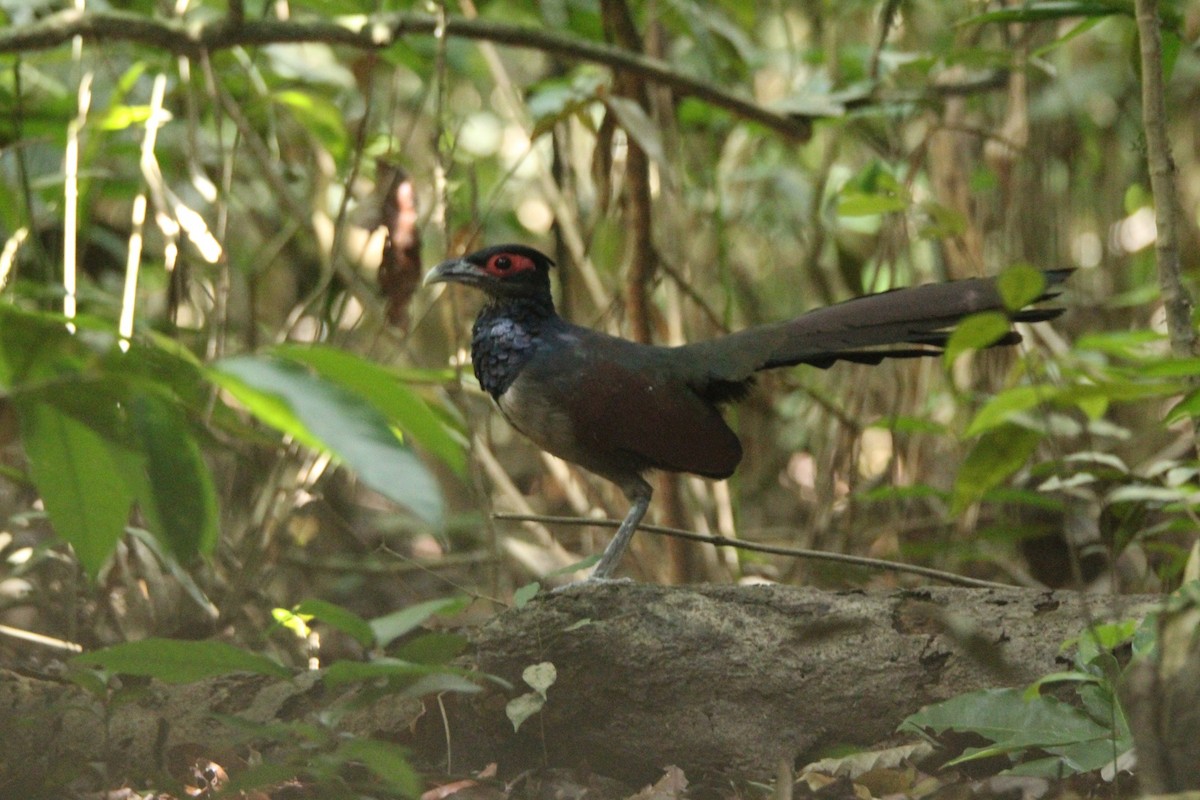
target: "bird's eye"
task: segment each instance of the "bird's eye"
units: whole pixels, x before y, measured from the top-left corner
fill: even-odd
[[[484,270],[495,278],[504,279],[528,271],[536,270],[536,264],[528,257],[510,252],[500,252],[488,257],[484,265]]]

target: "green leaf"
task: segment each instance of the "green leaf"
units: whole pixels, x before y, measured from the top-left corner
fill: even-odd
[[[369,624],[379,645],[385,647],[396,639],[414,630],[435,614],[453,614],[465,608],[470,599],[465,597],[451,597],[432,600],[420,603],[372,620]]]
[[[450,669],[444,665],[431,665],[418,664],[393,658],[379,658],[368,662],[338,661],[322,670],[322,680],[332,688],[349,683],[381,680],[408,682],[425,676],[444,673],[457,673],[461,671]]]
[[[358,737],[352,737],[342,741],[337,750],[338,758],[361,762],[373,773],[397,791],[409,797],[419,796],[423,787],[420,778],[408,761],[408,752],[405,748],[388,742]]]
[[[117,105],[110,108],[96,120],[95,124],[99,129],[107,131],[120,131],[137,124],[145,123],[150,118],[151,110],[149,105]]]
[[[272,354],[305,364],[315,369],[320,376],[356,394],[372,405],[394,425],[412,437],[415,442],[445,463],[459,476],[466,474],[466,442],[460,435],[451,431],[418,394],[414,392],[394,373],[373,362],[339,349],[317,345],[307,347],[284,345],[272,349]]]
[[[535,581],[520,587],[514,591],[513,598],[513,603],[515,608],[520,609],[527,605],[529,601],[533,599],[541,589],[541,584]]]
[[[1095,676],[1078,670],[1070,670],[1051,673],[1040,677],[1025,690],[1023,696],[1027,701],[1035,698],[1040,695],[1043,686],[1060,683],[1094,683],[1099,679]]]
[[[367,401],[343,388],[313,375],[298,365],[272,357],[239,356],[218,361],[210,371],[215,382],[227,389],[261,419],[304,442],[330,452],[355,471],[363,482],[390,499],[407,507],[427,522],[438,526],[442,524],[443,506],[439,488],[429,473],[413,453],[402,445],[384,417]]]
[[[365,647],[370,647],[376,642],[372,628],[362,617],[340,606],[320,599],[309,599],[301,602],[292,609],[293,613],[317,619],[350,636]]]
[[[1173,406],[1167,414],[1164,423],[1167,425],[1171,425],[1185,418],[1194,418],[1200,415],[1200,390],[1194,390],[1186,395],[1182,400]]]
[[[401,694],[411,697],[422,697],[445,692],[472,693],[477,693],[481,691],[481,687],[464,675],[442,671],[438,671],[421,677],[404,688]]]
[[[911,416],[898,415],[883,418],[871,423],[868,427],[888,430],[898,433],[911,433],[944,434],[947,430],[946,425],[927,418]]]
[[[148,394],[138,394],[131,399],[128,409],[130,424],[144,458],[146,481],[135,481],[140,488],[137,494],[139,506],[149,521],[151,530],[177,558],[185,561],[200,553],[210,554],[217,541],[219,516],[216,492],[211,475],[181,411],[173,404]]]
[[[996,285],[1005,307],[1010,311],[1017,311],[1032,303],[1046,290],[1046,278],[1043,272],[1028,264],[1014,264],[1001,272],[996,279]]]
[[[435,632],[419,636],[405,643],[396,649],[395,654],[400,659],[419,664],[434,666],[447,664],[466,648],[468,641],[465,637],[458,634]]]
[[[904,211],[908,208],[905,199],[894,195],[872,194],[854,191],[845,191],[840,196],[837,205],[837,215],[844,217],[852,217],[871,216]]]
[[[1007,389],[993,396],[977,413],[965,432],[964,437],[970,438],[986,432],[1010,421],[1013,415],[1034,408],[1051,399],[1054,394],[1054,388],[1040,385],[1024,385]]]
[[[1184,358],[1170,357],[1160,361],[1140,364],[1134,369],[1130,370],[1130,378],[1160,378],[1189,377],[1200,375],[1200,358]]]
[[[75,657],[73,663],[102,669],[115,673],[151,677],[169,683],[185,683],[236,672],[246,672],[277,677],[287,677],[292,674],[288,669],[269,659],[220,641],[194,641],[151,638],[143,640],[125,643]]]
[[[1006,315],[997,311],[989,311],[971,315],[960,322],[949,337],[943,357],[943,363],[949,367],[959,355],[968,350],[983,349],[995,343],[1010,331],[1010,323]]]
[[[87,426],[53,407],[42,403],[18,402],[17,407],[22,439],[33,479],[56,533],[69,543],[88,575],[94,579],[113,552],[128,520],[133,498],[123,471],[127,468],[132,454],[118,452],[115,447]]]
[[[916,730],[927,729],[940,733],[949,730],[975,733],[996,744],[991,752],[1011,752],[1032,748],[1047,748],[1094,740],[1108,740],[1110,731],[1073,706],[1044,695],[1026,701],[1022,690],[1005,688],[968,693],[925,708],[905,719],[900,728]],[[950,763],[958,763],[983,757],[982,753],[977,752]]]
[[[223,371],[221,361],[207,373],[211,381],[226,391],[261,421],[290,437],[306,447],[317,450],[326,450],[324,444],[318,435],[311,431],[285,398],[278,394],[262,389],[230,372]]]
[[[36,376],[34,372],[52,375],[76,371],[81,362],[79,341],[67,331],[64,317],[56,315],[23,311],[7,303],[0,303],[0,388],[12,389]]]
[[[341,161],[347,153],[347,143],[349,139],[343,120],[342,112],[332,102],[311,92],[292,90],[284,90],[275,93],[272,98],[278,103],[290,109],[292,113],[308,132],[330,152],[337,161]]]
[[[997,486],[1022,467],[1034,452],[1041,438],[1038,433],[1012,424],[1006,424],[983,435],[972,450],[960,469],[955,483],[952,513],[960,514],[971,504],[979,500],[991,489]]]
[[[1082,335],[1075,343],[1075,349],[1081,351],[1096,351],[1130,359],[1161,358],[1154,347],[1166,341],[1166,335],[1155,331],[1138,329],[1129,331],[1110,331]]]

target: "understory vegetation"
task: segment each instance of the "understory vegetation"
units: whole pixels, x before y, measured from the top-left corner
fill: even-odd
[[[1200,271],[1200,6],[1179,2],[734,2],[588,0],[428,2],[333,0],[0,3],[0,662],[0,677],[68,684],[109,734],[113,713],[167,687],[251,676],[263,685],[305,686],[304,712],[254,718],[213,707],[226,732],[133,768],[119,761],[116,735],[85,755],[53,752],[30,780],[0,741],[0,795],[266,797],[447,797],[455,790],[532,797],[529,776],[460,773],[423,756],[416,719],[500,686],[514,730],[534,731],[558,681],[554,662],[529,664],[520,684],[472,668],[469,630],[583,574],[612,531],[584,521],[623,517],[628,502],[610,485],[540,452],[506,423],[473,377],[468,355],[476,295],[420,286],[421,275],[443,258],[504,241],[534,245],[556,259],[555,296],[562,314],[577,323],[658,345],[698,341],[869,293],[928,282],[997,274],[1019,305],[1042,292],[1042,270],[1069,269],[1055,321],[1021,326],[1021,345],[994,349],[996,319],[968,319],[942,357],[765,372],[745,401],[726,410],[746,453],[730,481],[658,474],[650,522],[723,539],[723,546],[639,533],[623,573],[645,584],[776,583],[832,589],[907,590],[938,580],[902,567],[1029,589],[1163,596],[1161,615],[1081,620],[1055,671],[1031,687],[1003,684],[916,711],[900,724],[897,741],[781,768],[775,782],[733,775],[715,793],[730,797],[1002,794],[1015,784],[1055,796],[1135,796],[1137,725],[1121,694],[1132,669],[1189,646],[1195,603],[1200,365],[1188,293]],[[684,796],[691,776],[664,762],[662,779],[639,796]],[[873,558],[899,567],[824,560],[810,550]],[[361,722],[394,702],[400,722]]]

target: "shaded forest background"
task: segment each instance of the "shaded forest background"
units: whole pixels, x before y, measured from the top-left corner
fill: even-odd
[[[1013,585],[1152,591],[1175,588],[1195,530],[1194,381],[1200,361],[1171,354],[1157,282],[1154,210],[1143,129],[1137,27],[1130,8],[1112,3],[724,2],[586,0],[537,3],[177,2],[0,4],[0,378],[0,624],[0,663],[37,670],[66,653],[152,637],[229,641],[293,667],[362,656],[365,640],[325,602],[365,620],[452,595],[472,598],[463,619],[485,619],[531,582],[569,581],[570,567],[605,544],[608,529],[494,519],[493,512],[620,518],[625,502],[612,488],[539,452],[505,425],[471,376],[467,352],[476,296],[418,288],[420,274],[448,255],[510,240],[538,246],[557,259],[559,309],[571,320],[647,342],[689,342],[891,287],[1033,267],[1073,269],[1061,319],[1026,330],[1022,348],[903,363],[770,373],[731,415],[747,456],[730,482],[661,476],[651,515],[665,525],[758,542],[885,558]],[[668,583],[757,581],[878,588],[920,584],[915,576],[641,536],[625,565],[637,580]],[[1196,275],[1200,192],[1200,8],[1162,4],[1167,129],[1178,174],[1181,269]],[[307,626],[313,614],[340,621],[323,638]]]

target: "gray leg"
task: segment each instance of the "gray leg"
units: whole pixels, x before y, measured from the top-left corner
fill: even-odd
[[[632,502],[632,506],[604,552],[588,580],[603,580],[608,579],[617,566],[633,535],[647,511],[652,493],[651,486],[640,479],[637,484],[626,489],[626,494]]]

